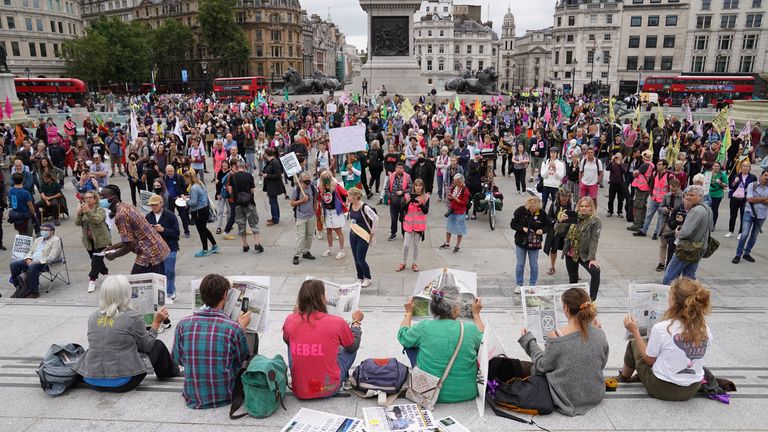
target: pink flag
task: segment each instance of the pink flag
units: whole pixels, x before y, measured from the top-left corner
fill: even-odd
[[[491,100],[491,104],[496,104],[496,97],[494,96],[492,96]]]
[[[13,110],[11,103],[8,96],[6,96],[5,107],[5,111],[4,109],[7,118],[12,118]]]
[[[551,110],[549,104],[544,114],[544,118],[545,122],[549,123],[551,118]]]
[[[265,103],[263,103],[262,106],[263,115],[268,116],[270,112],[269,109],[268,105]]]
[[[497,99],[497,101],[499,104],[503,104],[504,103],[504,99],[503,95],[499,95]]]

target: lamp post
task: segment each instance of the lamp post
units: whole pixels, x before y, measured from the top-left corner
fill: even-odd
[[[517,86],[516,85],[515,78],[515,74],[517,70],[517,66],[516,63],[512,65],[512,73],[513,85]],[[509,88],[508,89],[509,91]]]
[[[208,90],[208,74],[207,70],[208,66],[208,62],[203,58],[200,63],[202,71],[203,77],[202,76],[203,82],[203,87],[202,91],[204,96],[207,94]]]
[[[30,78],[30,72],[31,72],[29,68],[30,67],[25,67],[24,70],[25,74],[26,73],[28,81]]]
[[[637,70],[638,72],[638,79],[637,90],[637,94],[641,93],[640,92],[641,80],[641,73],[643,69],[643,65],[640,65]]]
[[[572,64],[572,83],[571,94],[574,95],[575,95],[575,72],[577,63],[578,62],[574,59],[571,64]]]

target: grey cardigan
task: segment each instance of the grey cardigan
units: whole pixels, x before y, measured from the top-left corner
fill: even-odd
[[[542,351],[535,338],[530,332],[520,337],[518,341],[534,363],[531,374],[546,375],[555,407],[562,414],[569,416],[582,415],[602,401],[605,391],[603,371],[608,358],[609,348],[604,331],[590,325],[588,341],[583,341],[579,332],[551,339],[546,337],[545,350]]]
[[[146,331],[146,324],[142,316],[132,311],[121,312],[118,316],[111,320],[98,310],[90,315],[88,322],[88,340],[89,346],[85,354],[79,362],[73,369],[83,377],[94,378],[119,378],[130,377],[145,373],[152,372],[152,368],[145,353],[150,353],[158,334],[155,330]]]

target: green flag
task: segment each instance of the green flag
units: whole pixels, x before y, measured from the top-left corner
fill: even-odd
[[[454,110],[458,112],[459,111],[461,110],[461,102],[459,98],[458,94],[455,95],[454,106]]]
[[[569,118],[572,114],[572,110],[569,104],[565,102],[562,98],[559,98],[558,103],[559,106],[561,111],[564,116]]]
[[[730,126],[725,126],[725,133],[723,137],[722,142],[721,148],[716,160],[722,164],[724,164],[727,158],[727,152],[731,144],[732,140]]]

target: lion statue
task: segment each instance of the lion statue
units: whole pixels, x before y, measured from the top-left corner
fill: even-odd
[[[445,85],[445,89],[449,91],[455,91],[461,94],[498,94],[497,85],[498,75],[493,68],[487,68],[477,73],[477,78],[472,78],[470,73],[466,72],[460,77],[449,80]]]
[[[332,91],[338,90],[342,90],[344,87],[343,83],[340,83],[336,78],[329,77],[322,72],[317,69],[310,77],[320,82],[325,90]]]
[[[323,94],[323,83],[315,79],[302,79],[296,70],[290,67],[282,76],[289,94],[293,95],[314,94]]]

